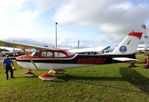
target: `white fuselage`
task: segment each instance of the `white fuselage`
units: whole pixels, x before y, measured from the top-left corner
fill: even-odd
[[[92,64],[64,64],[60,63],[62,64],[54,63],[38,63],[32,62],[34,63],[30,62],[21,62],[17,61],[18,65],[19,65],[24,68],[26,69],[41,70],[45,70],[58,69],[69,68],[73,67],[88,66]]]

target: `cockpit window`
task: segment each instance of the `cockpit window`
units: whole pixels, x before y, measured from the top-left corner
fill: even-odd
[[[39,50],[34,50],[31,55],[32,56],[38,56],[39,54]]]
[[[41,55],[44,57],[46,57],[46,52],[42,52]]]

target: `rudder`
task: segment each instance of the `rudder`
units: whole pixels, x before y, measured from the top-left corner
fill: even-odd
[[[133,31],[129,33],[121,42],[114,50],[112,53],[115,54],[132,54],[136,52],[138,45],[142,36],[142,32],[135,32]]]

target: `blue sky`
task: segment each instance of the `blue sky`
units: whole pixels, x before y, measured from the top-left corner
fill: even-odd
[[[35,44],[48,44],[54,47],[55,41],[55,22],[58,22],[58,46],[66,46],[73,47],[77,45],[77,41],[80,40],[80,45],[83,46],[89,47],[113,45],[117,45],[129,31],[133,30],[137,31],[141,31],[141,24],[149,25],[149,4],[148,0],[12,0],[0,0],[0,40],[13,40],[22,42],[27,43],[29,42]]]

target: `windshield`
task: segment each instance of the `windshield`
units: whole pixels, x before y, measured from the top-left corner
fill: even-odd
[[[38,56],[39,54],[39,50],[34,50],[31,55],[32,56]]]

